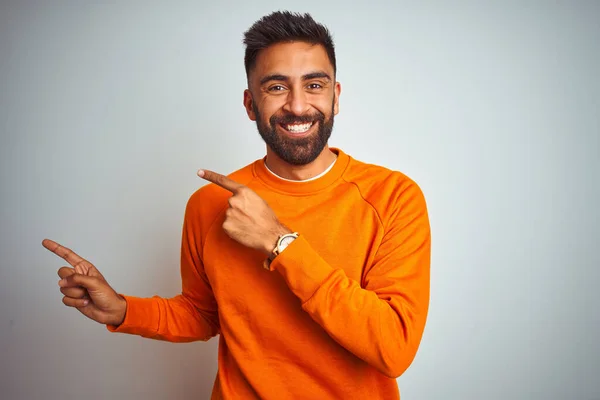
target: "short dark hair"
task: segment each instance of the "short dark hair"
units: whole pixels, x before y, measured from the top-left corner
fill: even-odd
[[[263,17],[254,23],[244,34],[244,38],[243,42],[246,46],[244,61],[246,73],[248,78],[250,72],[255,65],[257,56],[260,51],[274,44],[285,42],[301,41],[313,44],[318,44],[323,45],[336,74],[336,62],[334,44],[329,30],[323,25],[315,21],[310,14],[293,13],[288,11],[277,11]]]

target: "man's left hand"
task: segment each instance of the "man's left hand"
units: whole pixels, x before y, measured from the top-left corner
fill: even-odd
[[[198,176],[215,184],[229,191],[234,195],[228,199],[229,207],[226,212],[223,228],[227,235],[241,244],[260,251],[268,255],[273,250],[280,235],[293,232],[280,223],[274,212],[266,202],[251,189],[225,176],[209,170],[198,170]]]

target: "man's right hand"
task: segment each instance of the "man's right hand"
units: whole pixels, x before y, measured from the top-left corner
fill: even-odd
[[[89,318],[100,323],[117,326],[123,322],[127,307],[126,300],[121,296],[107,283],[105,279],[95,266],[72,251],[49,239],[45,239],[42,243],[43,246],[68,262],[72,267],[63,267],[58,270],[60,291],[64,294],[63,303],[68,306],[76,308],[83,314]]]

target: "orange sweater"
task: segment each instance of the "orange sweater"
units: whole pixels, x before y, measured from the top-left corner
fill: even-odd
[[[419,187],[404,174],[357,161],[338,149],[331,149],[338,154],[338,160],[327,174],[313,181],[291,182],[280,179],[268,171],[261,159],[230,175],[233,179],[250,187],[271,206],[282,223],[301,235],[271,263],[271,272],[262,268],[264,255],[230,240],[221,227],[231,193],[213,184],[205,185],[190,197],[185,213],[181,253],[182,293],[172,298],[142,298],[125,296],[128,306],[124,322],[118,327],[108,326],[108,330],[175,342],[207,340],[219,333],[218,372],[212,399],[398,399],[399,395],[396,380],[412,362],[422,337],[429,305],[430,229],[425,201]]]

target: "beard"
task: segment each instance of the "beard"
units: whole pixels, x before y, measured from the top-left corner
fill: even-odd
[[[264,141],[279,158],[291,165],[305,165],[315,160],[321,153],[326,145],[332,133],[334,121],[334,103],[332,103],[330,118],[326,120],[324,114],[318,111],[309,115],[298,116],[289,114],[281,115],[276,114],[271,117],[268,125],[263,123],[263,119],[253,103],[253,110],[256,115],[257,130]],[[277,125],[296,124],[309,123],[318,124],[317,131],[307,137],[297,138],[287,137],[276,132]]]

